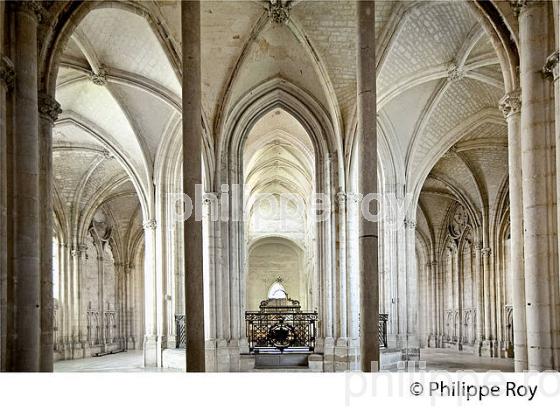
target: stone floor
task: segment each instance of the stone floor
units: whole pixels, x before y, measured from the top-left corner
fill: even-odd
[[[426,362],[426,370],[431,371],[456,371],[467,370],[483,372],[493,370],[507,372],[513,372],[513,359],[490,358],[474,356],[472,353],[460,352],[449,349],[422,349],[421,354],[421,360]],[[145,368],[142,365],[143,356],[141,351],[131,351],[99,357],[75,360],[59,361],[54,364],[54,372],[180,372],[177,369]]]
[[[460,352],[456,350],[448,349],[421,349],[421,361],[426,361],[426,370],[437,371],[449,371],[453,372],[457,371],[466,370],[484,372],[492,370],[506,372],[514,372],[514,366],[513,359],[493,358],[475,356],[473,353],[464,352]]]
[[[164,368],[143,368],[143,352],[138,350],[107,355],[100,357],[93,357],[84,359],[72,360],[68,360],[55,362],[54,367],[54,372],[178,372],[179,370]]]

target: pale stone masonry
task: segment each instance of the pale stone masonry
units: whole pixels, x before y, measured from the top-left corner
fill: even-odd
[[[266,0],[260,1],[115,1],[108,8],[97,2],[0,1],[0,371],[52,371],[54,362],[84,359],[91,364],[98,356],[130,349],[146,368],[175,367],[189,371],[254,371],[265,362],[287,370],[291,363],[315,372],[371,370],[372,361],[390,369],[399,360],[417,360],[438,351],[469,353],[502,368],[544,370],[560,368],[559,184],[560,85],[559,80],[558,1],[305,1]],[[302,311],[318,320],[301,343],[313,349],[304,354],[259,356],[245,315],[267,298],[296,299]],[[364,219],[362,194],[380,193],[381,219]],[[183,192],[193,199],[195,216],[184,221]],[[291,199],[280,210],[272,205],[289,194]],[[268,324],[265,331],[267,344],[274,338]]]

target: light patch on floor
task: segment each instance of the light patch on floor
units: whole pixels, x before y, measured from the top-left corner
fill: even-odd
[[[59,361],[54,363],[54,372],[179,372],[180,370],[164,368],[143,368],[143,352],[137,350],[107,355],[100,357],[92,357],[83,359]]]

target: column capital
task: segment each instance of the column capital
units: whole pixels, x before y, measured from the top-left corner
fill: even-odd
[[[526,7],[528,2],[527,0],[509,0],[510,7],[512,8],[514,16],[517,17],[519,16],[522,10],[522,9]]]
[[[155,230],[157,227],[157,221],[154,219],[150,219],[152,220],[148,220],[144,221],[143,228],[146,230]]]
[[[491,248],[487,247],[488,248],[482,248],[481,251],[482,255],[485,256],[490,256],[491,254]]]
[[[13,63],[9,58],[5,56],[1,56],[0,61],[0,82],[4,84],[8,89],[12,89],[15,83],[15,77],[16,75]]]
[[[57,120],[58,116],[62,111],[60,105],[53,97],[48,94],[40,92],[38,96],[38,103],[39,113],[42,118],[47,120],[53,123]]]
[[[516,89],[506,94],[499,102],[499,108],[502,112],[505,118],[507,118],[511,115],[520,113],[522,101],[521,100],[521,89]]]
[[[29,1],[25,1],[11,2],[14,12],[23,12],[27,14],[35,19],[37,23],[39,23],[47,19],[49,15],[47,9],[43,6],[42,1]]]
[[[413,230],[417,229],[416,228],[416,221],[409,219],[405,219],[404,221],[404,225],[406,229]]]
[[[202,204],[207,206],[211,204],[214,199],[218,200],[219,201],[220,200],[221,192],[204,192],[203,195],[202,200]]]
[[[290,13],[290,6],[288,1],[282,0],[268,0],[268,4],[264,7],[268,10],[269,19],[273,22],[277,24],[285,24],[288,22]]]
[[[342,191],[338,191],[335,195],[338,205],[341,206],[345,204],[348,198],[348,194],[346,192]]]
[[[545,77],[554,80],[558,79],[559,73],[559,63],[560,55],[558,50],[554,51],[547,59],[543,68],[543,73]]]

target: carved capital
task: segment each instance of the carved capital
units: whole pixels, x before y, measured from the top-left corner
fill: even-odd
[[[97,73],[92,71],[89,75],[89,77],[94,84],[99,86],[103,86],[107,84],[107,77],[106,79],[107,74],[104,68],[100,68]]]
[[[490,256],[491,254],[491,248],[482,248],[481,251],[482,256]]]
[[[335,194],[335,195],[337,203],[341,206],[345,204],[348,198],[348,196],[346,192],[340,191]]]
[[[212,202],[216,200],[219,201],[221,193],[219,192],[205,192],[204,194],[203,192],[202,203],[203,205],[208,206],[212,204]]]
[[[509,117],[511,115],[519,113],[521,109],[521,90],[517,89],[505,95],[499,102],[499,107],[503,114],[505,118]]]
[[[7,89],[12,89],[15,83],[15,72],[13,64],[7,57],[3,56],[0,60],[0,82],[4,83]]]
[[[405,219],[404,224],[405,228],[409,230],[415,230],[416,228],[416,222],[412,220],[408,219]]]
[[[41,117],[50,121],[54,123],[57,119],[62,110],[59,103],[55,99],[49,95],[44,93],[39,93],[38,97],[38,101],[39,113]]]
[[[48,19],[49,14],[44,6],[42,1],[18,1],[16,2],[11,2],[16,12],[22,12],[26,13],[31,16],[39,23]]]
[[[157,224],[156,220],[152,219],[150,220],[144,221],[144,222],[143,226],[145,230],[155,230],[157,226]]]
[[[558,50],[550,55],[547,59],[545,64],[543,68],[543,73],[545,77],[554,80],[558,79],[559,73],[559,61],[560,55]]]
[[[87,251],[88,249],[87,245],[82,243],[83,244],[79,244],[77,249],[79,250],[80,256],[86,259],[88,259]]]
[[[514,16],[518,17],[521,12],[521,11],[527,4],[527,0],[509,0],[510,7],[512,8]]]
[[[266,7],[268,11],[268,15],[270,20],[277,24],[285,24],[289,19],[290,8],[291,8],[289,0],[269,0]]]

